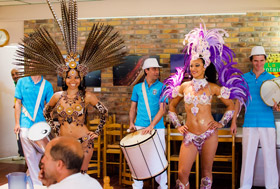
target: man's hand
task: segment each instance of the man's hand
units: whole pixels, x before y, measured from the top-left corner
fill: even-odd
[[[56,183],[56,181],[49,179],[48,180],[45,176],[44,170],[44,166],[42,163],[40,166],[40,170],[38,175],[38,179],[42,182],[43,185],[49,187],[51,185]]]
[[[144,135],[152,132],[152,131],[154,127],[154,126],[151,125],[146,128],[142,130],[141,134]]]
[[[280,104],[276,104],[278,103],[274,100],[274,97],[273,99],[274,104],[273,109],[275,111],[279,111],[280,110],[280,106],[279,108]]]
[[[134,124],[132,123],[130,123],[129,132],[135,132],[136,130],[136,128]]]
[[[14,128],[15,135],[16,134],[18,134],[20,130],[20,125],[18,124],[16,124]]]

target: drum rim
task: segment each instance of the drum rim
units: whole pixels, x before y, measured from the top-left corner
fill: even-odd
[[[126,148],[127,147],[131,147],[142,144],[143,143],[147,141],[154,136],[157,132],[156,128],[155,130],[154,128],[155,131],[151,136],[144,140],[139,143],[130,145],[127,145],[125,146],[121,144],[121,140],[119,145],[122,147]]]
[[[274,84],[275,82],[272,81],[272,80],[277,78],[273,78],[273,79],[264,81],[261,85],[260,90],[260,96],[262,100],[267,106],[272,107],[273,107],[273,105],[269,105],[268,102],[267,104],[263,98],[262,94],[261,93],[261,89],[264,84],[265,83],[269,81],[273,82]],[[277,85],[278,84],[276,84],[276,85]]]
[[[141,179],[139,179],[135,178],[131,175],[133,178],[134,179],[139,181],[144,180],[150,179],[158,176],[164,172],[164,170],[165,172],[168,167],[168,161],[166,166],[162,171],[155,175],[154,176]]]

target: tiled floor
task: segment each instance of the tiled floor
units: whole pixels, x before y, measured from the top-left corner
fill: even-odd
[[[25,172],[26,170],[25,162],[24,160],[16,161],[12,161],[12,159],[10,158],[6,159],[1,159],[0,162],[0,185],[2,185],[8,182],[7,178],[6,177],[7,174],[13,172]]]

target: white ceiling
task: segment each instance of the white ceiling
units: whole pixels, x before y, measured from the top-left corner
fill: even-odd
[[[249,12],[271,12],[280,11],[280,0],[78,0],[78,16],[80,19],[87,18],[105,18],[134,17],[177,16],[184,15],[182,16],[191,15],[202,15],[245,14]],[[46,3],[46,0],[0,0],[0,21],[9,21],[51,19],[53,17]],[[50,0],[57,14],[60,15],[60,7],[56,2],[60,0]],[[12,4],[8,7],[8,3]],[[5,2],[6,6],[3,6]]]

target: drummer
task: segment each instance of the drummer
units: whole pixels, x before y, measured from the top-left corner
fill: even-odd
[[[260,90],[261,86],[264,81],[269,80],[275,78],[274,76],[265,71],[264,66],[266,59],[265,49],[261,46],[254,46],[251,51],[250,60],[252,63],[253,69],[249,72],[243,75],[249,87],[250,92],[252,99],[249,104],[246,111],[245,116],[243,127],[242,150],[242,165],[240,181],[240,188],[243,189],[252,188],[253,177],[256,154],[259,142],[263,150],[265,186],[267,188],[278,188],[278,175],[276,157],[276,138],[274,118],[272,108],[266,105],[261,98],[260,94]],[[231,127],[233,132],[236,133],[236,119],[233,119],[232,125]],[[239,102],[237,102],[237,106],[239,106]]]
[[[36,76],[26,77],[19,79],[16,86],[15,95],[16,100],[15,107],[15,124],[14,131],[16,134],[20,134],[20,138],[25,158],[28,168],[30,176],[32,180],[34,185],[42,185],[38,178],[39,169],[38,165],[42,155],[36,150],[30,141],[27,137],[29,128],[35,123],[45,121],[43,114],[44,102],[48,103],[53,95],[53,89],[51,83],[47,81],[40,75]],[[37,113],[35,107],[38,102],[38,106]],[[42,95],[38,95],[40,90],[42,90]]]
[[[130,121],[130,125],[129,129],[132,131],[143,129],[142,134],[150,133],[153,129],[157,129],[161,142],[165,149],[165,129],[163,120],[163,116],[165,112],[164,103],[159,103],[163,85],[158,79],[160,74],[160,67],[156,58],[148,58],[144,61],[143,68],[145,76],[144,84],[140,83],[134,86],[131,99],[131,106],[129,114]],[[167,174],[165,170],[164,172],[155,178],[156,182],[159,184],[161,189],[167,189]],[[133,187],[133,189],[139,189],[143,188],[143,181],[134,180]],[[149,116],[149,115],[144,98],[145,94],[148,100],[148,105],[150,110],[151,122]],[[142,91],[142,85],[145,85],[146,93]],[[136,118],[136,122],[134,123],[135,118]]]

